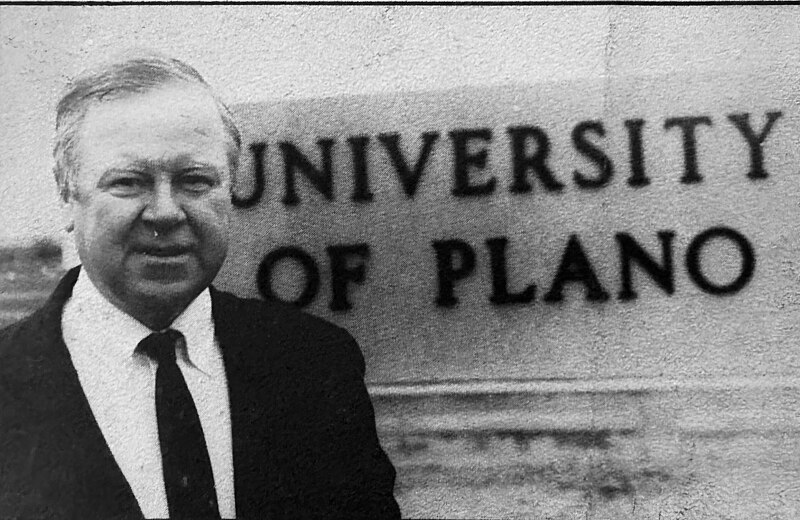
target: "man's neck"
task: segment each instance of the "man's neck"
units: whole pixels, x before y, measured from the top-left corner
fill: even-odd
[[[143,310],[140,312],[122,308],[120,309],[130,315],[149,328],[154,331],[160,331],[168,328],[187,306],[185,306],[166,312],[156,312],[158,313],[147,312]]]
[[[89,281],[104,298],[122,312],[132,317],[153,331],[160,331],[168,328],[179,315],[192,303],[199,293],[194,295],[190,298],[183,298],[179,300],[130,298],[122,299],[108,288],[100,284],[95,284],[85,271],[80,276],[87,276]]]

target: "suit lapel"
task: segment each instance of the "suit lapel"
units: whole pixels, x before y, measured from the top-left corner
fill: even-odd
[[[142,513],[126,479],[116,463],[91,410],[64,342],[61,327],[61,316],[78,276],[79,268],[74,268],[66,274],[44,307],[31,317],[32,330],[37,331],[28,350],[35,359],[30,365],[35,367],[36,401],[30,413],[42,418],[38,429],[30,439],[35,456],[30,466],[31,470],[47,476],[43,505],[64,517],[142,518]],[[212,311],[216,334],[222,351],[228,384],[231,417],[236,507],[238,517],[270,516],[273,512],[272,501],[280,484],[281,455],[274,450],[276,425],[285,415],[285,409],[273,403],[276,390],[285,384],[281,370],[282,360],[268,346],[267,325],[257,311],[263,311],[262,307],[211,288]]]
[[[116,463],[91,410],[64,342],[61,327],[61,316],[64,305],[71,295],[73,286],[78,277],[79,267],[67,273],[43,308],[32,317],[33,329],[38,331],[29,347],[34,359],[37,383],[35,409],[34,413],[41,419],[34,435],[35,467],[41,468],[47,481],[44,486],[47,506],[73,517],[142,517],[141,512],[127,481]]]
[[[35,480],[37,487],[43,489],[41,503],[60,517],[142,518],[142,513],[126,479],[116,463],[88,404],[62,336],[61,316],[78,276],[79,268],[74,268],[66,274],[46,304],[29,319],[31,342],[25,349],[29,353],[26,363],[34,390],[34,401],[29,412],[31,424],[39,424],[30,435],[31,462],[27,465],[33,475],[44,475],[43,482]],[[270,516],[274,502],[283,487],[280,481],[285,462],[275,446],[281,444],[275,433],[292,405],[276,402],[277,391],[290,382],[280,367],[284,365],[280,348],[271,348],[263,306],[212,289],[212,311],[216,334],[222,351],[228,383],[232,433],[236,509],[238,517]]]
[[[239,517],[265,516],[268,510],[269,484],[274,468],[269,456],[269,399],[263,399],[271,390],[263,386],[265,381],[275,381],[266,371],[268,366],[263,363],[264,347],[264,336],[261,322],[246,302],[216,290],[211,287],[212,307],[215,330],[222,351],[229,391],[233,452],[236,511]]]

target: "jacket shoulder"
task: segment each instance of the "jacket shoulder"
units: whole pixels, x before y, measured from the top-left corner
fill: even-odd
[[[326,320],[299,309],[293,305],[281,301],[241,298],[229,293],[213,289],[212,294],[212,304],[215,326],[219,334],[242,338],[292,354],[318,360],[332,357],[337,360],[348,359],[356,363],[363,373],[364,360],[359,348],[350,333],[341,327]]]
[[[0,331],[0,410],[3,410],[4,422],[30,425],[34,423],[42,423],[39,412],[43,409],[50,407],[54,401],[63,396],[63,392],[58,388],[58,373],[69,360],[65,353],[59,353],[50,336],[53,324],[48,323],[44,312],[40,309],[30,316]],[[0,427],[0,438],[8,435],[10,430]]]
[[[271,334],[281,333],[323,340],[338,341],[351,339],[349,333],[344,329],[322,318],[313,315],[287,303],[276,300],[264,300],[252,298],[241,298],[230,293],[214,290],[215,297],[214,301],[219,303],[218,311],[219,317],[215,311],[215,317],[230,324],[235,324],[246,329],[254,327],[268,329]]]
[[[32,320],[32,316],[28,316],[28,317],[0,329],[0,357],[4,356],[17,342],[20,336],[27,336],[31,328],[30,323]]]
[[[0,331],[0,373],[5,375],[20,367],[20,363],[33,362],[40,366],[42,360],[53,355],[54,351],[61,340],[61,316],[64,304],[69,298],[74,284],[78,276],[79,268],[73,268],[64,275],[45,303],[29,316],[5,328]]]
[[[47,328],[40,310],[25,318],[0,330],[0,380],[7,381],[24,377],[46,354],[42,349]]]

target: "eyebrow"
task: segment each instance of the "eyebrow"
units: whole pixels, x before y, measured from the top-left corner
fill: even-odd
[[[210,162],[199,160],[188,154],[183,154],[165,159],[140,158],[133,156],[124,156],[118,161],[111,163],[104,171],[108,172],[131,169],[147,171],[155,169],[165,169],[169,171],[178,171],[188,169],[198,169],[219,170],[221,166]]]

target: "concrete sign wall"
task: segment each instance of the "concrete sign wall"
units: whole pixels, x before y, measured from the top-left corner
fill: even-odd
[[[372,382],[642,377],[783,376],[800,369],[797,351],[800,251],[796,229],[800,216],[800,126],[797,87],[782,74],[752,69],[721,74],[653,76],[369,97],[341,97],[289,103],[253,103],[234,107],[247,139],[236,186],[236,243],[217,285],[244,295],[270,294],[297,303],[346,327],[361,342]]]

